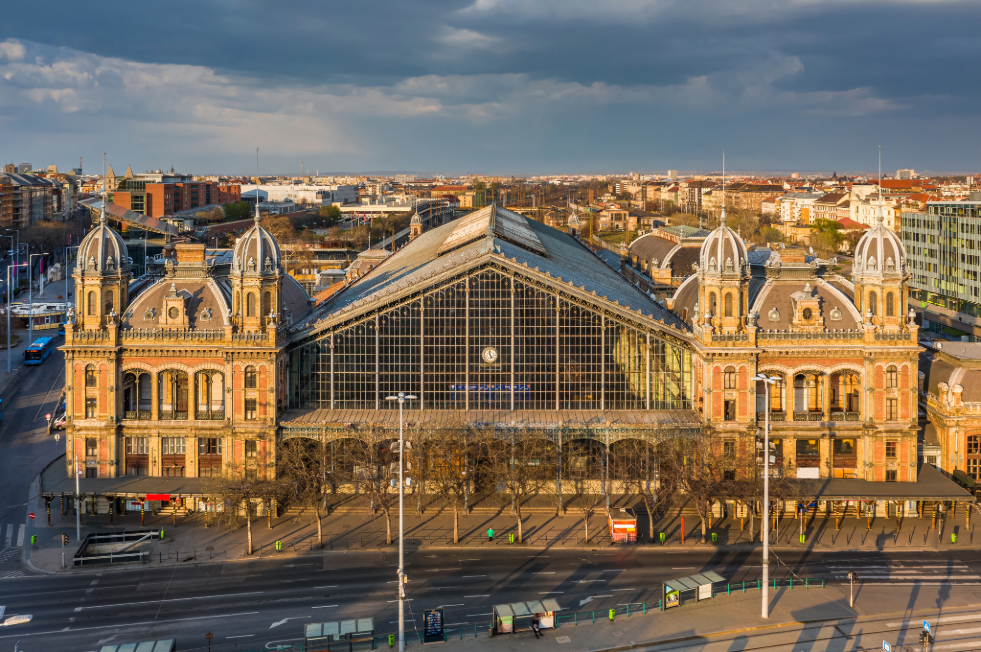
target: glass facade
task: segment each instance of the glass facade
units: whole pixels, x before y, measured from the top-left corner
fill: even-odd
[[[429,410],[631,410],[691,408],[691,353],[652,329],[612,317],[542,287],[487,269],[426,292],[412,300],[299,345],[289,353],[288,382],[288,407],[322,409],[397,409],[397,404],[384,399],[401,391],[420,397],[416,407]]]

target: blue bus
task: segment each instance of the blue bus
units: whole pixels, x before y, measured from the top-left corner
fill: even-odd
[[[24,352],[26,365],[40,365],[50,354],[54,346],[54,340],[50,337],[43,337],[35,340]]]

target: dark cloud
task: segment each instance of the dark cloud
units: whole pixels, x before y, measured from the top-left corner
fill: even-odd
[[[25,128],[55,121],[78,124],[84,139],[109,115],[114,133],[151,148],[158,133],[161,156],[185,155],[196,164],[220,167],[250,129],[282,130],[281,163],[294,155],[291,145],[350,163],[333,169],[368,167],[472,170],[477,165],[528,172],[574,164],[573,169],[643,169],[708,167],[726,140],[746,153],[747,168],[853,169],[867,165],[861,153],[888,138],[906,165],[958,170],[976,165],[977,62],[981,57],[981,2],[963,1],[658,0],[608,3],[584,0],[444,0],[411,3],[371,0],[356,2],[106,2],[87,8],[62,0],[5,6],[0,39],[30,46],[29,56],[0,76],[0,92],[17,90],[19,103],[0,98],[1,127]],[[467,145],[421,151],[405,135]],[[188,155],[199,129],[207,134],[208,151]],[[72,70],[46,69],[56,60]],[[297,137],[307,128],[313,138]],[[107,57],[125,64],[104,64]]]

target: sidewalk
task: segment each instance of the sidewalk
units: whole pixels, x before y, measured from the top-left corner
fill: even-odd
[[[20,337],[19,341],[10,348],[11,374],[6,372],[7,359],[6,338],[2,343],[3,347],[0,351],[0,398],[7,399],[10,394],[9,389],[17,388],[15,381],[24,365],[24,351],[30,344],[27,330],[11,328],[11,338]]]
[[[312,514],[271,519],[271,530],[265,517],[252,520],[254,556],[247,555],[247,537],[244,519],[237,529],[229,530],[213,524],[206,528],[203,515],[177,516],[153,516],[147,513],[141,527],[139,511],[114,515],[112,527],[107,514],[81,516],[83,541],[88,533],[163,528],[166,538],[156,541],[151,553],[151,564],[183,564],[263,557],[320,553]],[[975,522],[967,529],[962,515],[931,530],[931,519],[906,518],[899,533],[896,519],[874,518],[871,531],[865,519],[843,519],[840,530],[835,530],[835,520],[821,517],[807,523],[805,544],[799,543],[799,520],[781,519],[778,531],[771,530],[771,546],[776,550],[904,550],[975,549],[981,545],[981,535],[975,543]],[[717,533],[718,542],[701,544],[699,519],[685,514],[685,542],[681,543],[681,516],[668,516],[655,524],[655,544],[647,542],[646,532],[641,532],[641,544],[668,552],[706,548],[749,551],[761,546],[757,519],[754,541],[750,540],[748,518],[742,531],[738,519],[717,520],[710,532]],[[582,517],[570,513],[561,517],[537,514],[523,518],[524,546],[536,548],[552,547],[595,548],[629,544],[611,544],[604,512],[594,513],[589,520],[589,541],[585,540]],[[39,540],[30,551],[31,565],[44,572],[61,572],[61,533],[69,533],[70,544],[65,550],[70,573],[72,557],[78,548],[74,514],[60,515],[60,500],[51,502],[51,527],[47,523],[43,500],[38,499],[31,509],[38,515],[34,528]],[[323,518],[323,549],[360,550],[394,549],[397,544],[386,545],[386,527],[384,515],[372,517],[350,513]],[[460,547],[507,547],[512,533],[517,541],[517,521],[504,507],[499,514],[475,514],[460,518]],[[405,519],[406,545],[412,548],[459,547],[452,543],[453,514],[432,512],[419,517],[407,512]],[[656,540],[660,530],[667,535],[663,548]],[[397,518],[393,517],[392,528],[393,539],[397,538]],[[950,532],[958,533],[957,544],[950,543]],[[282,552],[275,551],[275,541],[282,541]],[[487,529],[494,529],[493,540],[487,537]]]
[[[448,645],[461,652],[491,652],[513,650],[519,645],[530,645],[543,652],[585,652],[616,651],[655,646],[662,647],[669,643],[684,644],[690,649],[700,649],[720,637],[720,649],[745,649],[750,638],[768,637],[774,649],[815,649],[811,643],[819,635],[865,637],[866,646],[880,647],[883,639],[895,642],[902,637],[901,630],[907,629],[906,642],[919,633],[921,619],[931,620],[936,628],[940,613],[954,621],[976,617],[963,614],[958,619],[957,610],[965,612],[981,604],[974,587],[923,587],[918,591],[897,591],[886,586],[866,586],[857,592],[855,609],[849,608],[848,587],[829,586],[825,589],[793,590],[781,589],[770,592],[770,618],[761,618],[761,595],[758,591],[728,595],[722,594],[710,600],[689,603],[667,611],[634,612],[629,618],[618,611],[614,623],[597,618],[596,623],[579,621],[577,627],[563,617],[557,630],[545,630],[543,638],[536,641],[532,632],[526,630],[490,638],[481,630],[475,638],[472,630],[465,631],[461,641],[458,629],[447,636]],[[407,648],[421,648],[418,635],[407,635]],[[726,636],[737,638],[726,648]],[[755,640],[753,647],[763,647],[763,641]],[[847,647],[860,642],[852,639]]]

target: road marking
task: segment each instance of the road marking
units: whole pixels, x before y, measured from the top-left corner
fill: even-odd
[[[254,634],[250,634],[248,635],[244,635],[230,636],[224,637],[227,639],[235,639],[240,638],[251,637],[255,636]]]
[[[484,613],[482,614],[468,614],[467,617],[485,617],[491,614],[487,613]]]
[[[598,582],[602,582],[604,583],[608,581],[604,580],[601,580],[598,579],[594,580],[581,580],[576,583],[587,583]]]
[[[953,630],[949,631],[945,629],[937,632],[945,636],[952,635],[956,635],[971,634],[981,632],[981,628],[974,628],[972,629],[965,629]]]
[[[457,626],[468,625],[471,623],[467,622],[464,622],[460,623],[450,623],[446,625],[448,626]]]
[[[339,586],[337,585],[329,585],[331,586],[326,586],[314,587],[314,589],[334,588],[336,588]]]
[[[475,595],[463,596],[466,598],[471,598],[486,597],[490,597],[489,594],[484,594],[480,595]]]
[[[477,575],[461,576],[464,578],[472,578],[483,577],[487,577],[487,575],[485,574],[483,575]]]
[[[610,595],[604,595],[592,596],[594,599],[599,598],[603,598],[614,597],[612,594]]]
[[[26,529],[24,524],[20,524],[18,529],[18,533],[16,547],[22,547],[24,542],[25,530]]]
[[[541,574],[555,574],[555,572],[533,572],[532,574],[536,575]]]
[[[335,608],[339,605],[327,605],[325,606],[321,606],[311,607],[312,609],[331,608]]]
[[[637,589],[631,588],[614,588],[610,590],[630,591],[635,590]]]
[[[671,569],[674,570],[691,570],[695,568],[693,567],[675,567]]]
[[[272,629],[284,624],[290,620],[303,618],[305,617],[287,617],[271,624],[269,629]]]
[[[86,609],[91,609],[106,608],[147,604],[155,604],[160,602],[164,602],[214,598],[216,596],[201,596],[199,597],[176,598],[170,599],[145,601],[129,603],[77,607],[73,610],[77,612]],[[231,594],[225,594],[221,597],[229,597],[260,594],[264,591],[257,592],[251,592]]]
[[[99,579],[94,579],[90,584],[90,586],[94,586],[98,584],[99,583]]]
[[[243,612],[245,613],[226,614],[192,617],[163,621],[149,621],[133,623],[124,623],[128,627],[146,625],[159,625],[167,623],[228,617],[235,617],[258,614],[261,612]],[[5,636],[0,636],[0,639],[22,636],[35,636],[53,634],[67,632],[75,632],[96,630],[109,628],[113,628],[117,629],[123,626],[118,623],[110,625],[98,626],[82,628],[54,630],[43,632],[14,634]]]
[[[950,623],[962,621],[981,619],[981,613],[975,613],[958,616],[941,616],[934,621],[935,623],[939,622],[939,624]],[[906,627],[913,623],[918,623],[921,621],[911,620],[901,622],[887,623],[887,627]]]
[[[566,592],[562,591],[551,591],[547,592],[541,592],[537,593],[540,595],[555,594],[563,594]]]
[[[14,527],[14,524],[8,524],[6,538],[5,543],[5,547],[11,547]]]
[[[625,569],[610,569],[608,570],[604,570],[600,572],[626,572]],[[674,569],[672,570],[676,570],[678,569]]]
[[[441,605],[435,608],[438,608],[455,607],[458,606],[465,606],[465,604],[463,603],[458,603],[460,604]]]
[[[394,603],[399,601],[397,600],[390,600],[385,602],[389,603]],[[406,599],[405,602],[413,601],[415,599]]]

